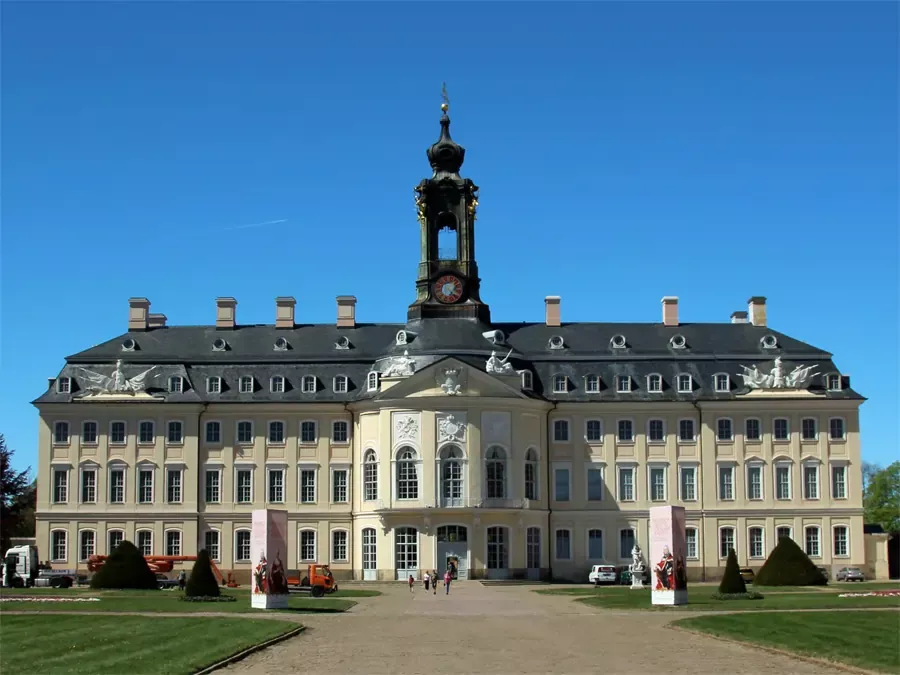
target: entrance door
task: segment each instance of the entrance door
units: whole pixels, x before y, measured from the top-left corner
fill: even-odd
[[[396,576],[397,580],[405,580],[411,575],[418,579],[418,533],[416,528],[408,527],[402,527],[395,530],[395,546]]]
[[[376,532],[374,528],[367,528],[362,530],[362,548],[363,580],[369,581],[373,581],[377,580],[377,555]]]
[[[442,576],[448,568],[456,579],[464,580],[468,578],[468,566],[469,552],[466,527],[457,525],[449,525],[437,527],[437,555],[438,573]]]
[[[509,570],[509,553],[508,549],[509,537],[508,527],[496,526],[487,528],[487,577],[490,579],[504,579],[508,578]]]
[[[526,534],[526,558],[527,578],[533,580],[540,580],[541,552],[540,529],[536,527],[528,527]]]

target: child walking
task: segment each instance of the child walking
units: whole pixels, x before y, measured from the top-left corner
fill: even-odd
[[[452,580],[452,576],[448,568],[444,575],[444,579],[445,595],[449,595],[451,582]]]
[[[432,589],[433,595],[436,595],[436,589],[437,585],[438,577],[436,570],[434,570],[433,569],[431,578],[432,580]]]
[[[414,591],[414,585],[415,581],[413,575],[410,574],[408,580],[409,590],[412,594]]]

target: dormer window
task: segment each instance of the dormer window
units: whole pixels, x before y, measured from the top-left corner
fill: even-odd
[[[767,334],[760,339],[760,344],[763,349],[774,349],[778,347],[778,343],[776,337],[770,334]]]
[[[285,378],[280,375],[276,375],[271,378],[270,383],[270,393],[284,393],[285,389]]]
[[[585,376],[585,391],[589,393],[599,393],[600,389],[600,379],[598,375],[593,374],[589,374]]]
[[[682,373],[677,376],[677,389],[678,393],[692,393],[693,389],[692,375]]]
[[[274,351],[287,351],[289,348],[289,344],[285,337],[278,337],[274,344]]]
[[[213,343],[212,347],[213,351],[221,352],[227,350],[228,346],[227,342],[222,338],[217,338]]]
[[[719,373],[715,375],[715,391],[718,393],[728,393],[730,390],[730,376],[725,373]]]
[[[301,389],[302,393],[316,393],[316,380],[315,376],[309,375],[303,375],[301,382]]]
[[[627,344],[625,336],[620,334],[617,334],[612,337],[610,341],[610,346],[614,349],[624,349]]]
[[[168,378],[168,389],[169,393],[182,393],[184,388],[183,383],[183,378],[180,376],[172,376]]]
[[[241,376],[239,382],[239,389],[240,393],[245,394],[252,394],[254,391],[254,380],[252,376]]]
[[[647,376],[647,388],[648,392],[653,393],[662,393],[663,389],[663,382],[661,374],[651,374]]]
[[[528,370],[522,370],[521,373],[521,385],[523,390],[533,390],[533,373]]]
[[[841,376],[838,374],[829,374],[826,379],[827,390],[832,391],[841,391],[842,389]]]
[[[553,393],[568,393],[568,380],[567,376],[563,375],[555,375],[553,378]]]
[[[671,338],[669,342],[670,346],[674,349],[684,349],[686,346],[686,340],[684,336],[679,333]]]
[[[376,371],[370,371],[367,376],[367,391],[372,392],[378,391],[379,381],[379,373]]]
[[[126,338],[122,343],[122,351],[131,352],[137,350],[137,344],[135,340],[131,338]]]
[[[350,340],[345,336],[341,336],[335,343],[335,349],[340,350],[350,350]]]
[[[343,375],[338,375],[334,377],[333,384],[333,389],[334,393],[346,393],[348,389],[348,378]]]
[[[400,345],[400,346],[408,344],[408,336],[406,330],[401,330],[397,332],[395,340],[396,345]]]
[[[206,385],[206,389],[207,393],[221,393],[221,378],[216,376],[212,376],[207,378]]]
[[[555,335],[549,339],[548,344],[549,349],[554,350],[558,350],[563,349],[565,345],[564,340],[561,336]]]
[[[56,392],[62,394],[67,394],[71,392],[71,382],[70,378],[66,377],[59,377],[56,382]]]
[[[630,393],[632,390],[632,381],[630,376],[626,375],[616,375],[616,391],[619,393]]]

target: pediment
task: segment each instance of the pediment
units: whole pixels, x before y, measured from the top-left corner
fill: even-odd
[[[520,390],[520,377],[516,375],[505,376],[489,374],[469,364],[452,357],[446,357],[427,366],[409,376],[394,382],[383,379],[382,383],[387,385],[374,399],[414,398],[423,397],[441,397],[450,399],[462,397],[517,398],[524,399],[528,397]]]

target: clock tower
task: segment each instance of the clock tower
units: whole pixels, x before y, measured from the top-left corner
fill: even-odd
[[[417,217],[420,225],[421,249],[416,286],[416,300],[408,308],[408,319],[447,318],[476,319],[490,323],[490,308],[480,300],[480,284],[475,256],[475,239],[474,232],[478,199],[478,188],[470,179],[460,177],[459,172],[464,160],[465,149],[452,140],[450,134],[449,102],[445,90],[442,111],[440,139],[427,150],[427,156],[433,171],[432,177],[421,181],[414,189]]]

